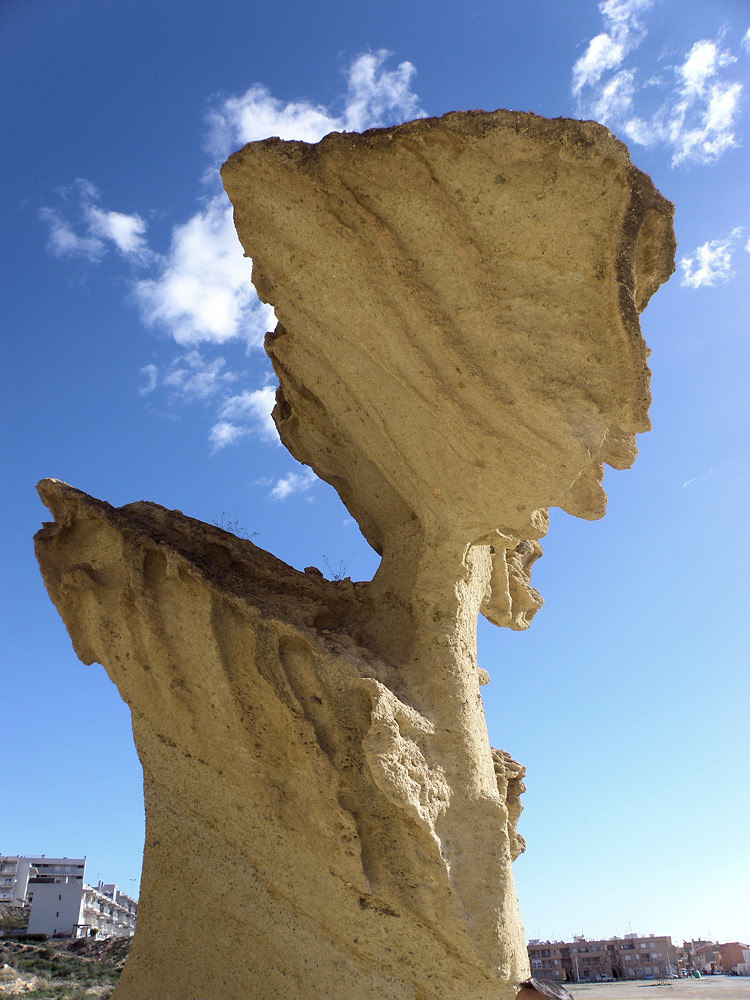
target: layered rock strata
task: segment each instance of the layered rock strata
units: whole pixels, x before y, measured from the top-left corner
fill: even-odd
[[[516,829],[524,769],[490,745],[478,687],[489,679],[476,658],[477,615],[515,629],[526,629],[542,600],[529,581],[551,504],[590,519],[604,513],[603,464],[626,468],[636,456],[635,435],[648,429],[649,375],[637,314],[673,269],[672,207],[631,163],[626,148],[599,125],[504,112],[473,112],[360,134],[332,134],[316,145],[274,139],[246,146],[222,171],[258,293],[275,307],[279,323],[266,345],[281,383],[273,416],[286,447],[335,488],[383,560],[372,583],[327,582],[316,571],[297,572],[246,541],[149,503],[114,509],[54,480],[43,481],[39,491],[56,518],[36,538],[44,578],[83,662],[103,662],[128,703],[145,778],[147,834],[138,931],[117,997],[392,998],[510,998],[529,968],[510,863],[525,846]]]

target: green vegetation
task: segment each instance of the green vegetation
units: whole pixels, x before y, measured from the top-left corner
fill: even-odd
[[[79,1000],[97,998],[104,1000],[110,996],[119,978],[130,948],[130,938],[59,940],[40,943],[7,938],[0,941],[0,966],[6,964],[25,978],[36,977],[36,989],[17,993],[2,993],[3,997],[22,996],[28,1000],[47,997],[51,1000]]]
[[[28,905],[4,905],[0,904],[0,933],[24,928],[28,925],[28,921],[30,908]]]

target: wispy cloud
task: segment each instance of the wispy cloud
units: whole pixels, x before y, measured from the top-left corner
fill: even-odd
[[[48,250],[57,257],[80,257],[91,263],[99,263],[112,248],[131,263],[145,265],[154,261],[155,256],[148,246],[145,236],[147,224],[138,213],[128,214],[103,208],[99,191],[91,182],[80,177],[68,189],[60,189],[58,194],[73,218],[66,218],[60,207],[41,207],[39,216],[48,229]]]
[[[693,288],[708,287],[727,282],[735,273],[732,269],[733,257],[742,234],[741,228],[736,228],[726,238],[709,241],[696,248],[692,255],[684,257],[679,261],[682,272],[681,285]]]
[[[207,151],[213,160],[220,161],[244,144],[271,136],[314,143],[332,131],[357,131],[424,116],[417,96],[411,89],[411,81],[416,72],[415,67],[406,60],[390,71],[385,67],[392,53],[382,49],[372,53],[363,53],[353,60],[347,72],[347,92],[337,103],[344,103],[341,111],[302,99],[284,102],[273,96],[265,85],[257,83],[241,94],[215,98],[208,115]]]
[[[730,78],[729,71],[737,59],[719,40],[703,39],[696,42],[677,64],[664,67],[662,72],[655,75],[651,66],[647,76],[636,66],[635,53],[647,35],[644,17],[655,5],[655,0],[606,0],[599,4],[604,30],[589,41],[586,50],[572,68],[572,90],[578,112],[609,125],[631,141],[649,147],[660,145],[671,151],[673,167],[685,162],[712,163],[736,144],[736,127],[740,112],[742,84]]]
[[[578,59],[573,68],[573,93],[577,98],[587,89],[597,86],[606,72],[619,69],[627,55],[638,46],[645,33],[642,18],[654,5],[655,0],[604,0],[598,5],[603,21],[603,31],[591,39],[583,56]]]
[[[249,431],[256,431],[260,437],[268,441],[279,442],[276,426],[271,415],[275,402],[276,386],[268,385],[263,388],[251,391],[246,389],[239,394],[226,398],[221,408],[220,417],[224,420],[236,422],[241,421],[248,427]]]
[[[250,433],[250,429],[248,427],[237,425],[227,421],[220,421],[212,426],[209,437],[210,442],[212,446],[212,454],[231,444],[235,443],[243,437]]]
[[[155,364],[151,363],[142,367],[139,372],[140,382],[138,389],[139,394],[145,396],[153,392],[157,387],[159,379],[159,369]]]
[[[317,480],[317,478],[311,469],[305,467],[302,472],[291,472],[278,479],[275,485],[269,494],[272,499],[277,500],[284,500],[291,495],[295,493],[303,493],[308,491]]]
[[[425,111],[420,107],[418,97],[411,89],[411,81],[417,70],[409,61],[402,62],[393,70],[384,70],[384,65],[393,53],[381,48],[378,52],[361,54],[351,65],[348,75],[348,90],[344,114],[347,130],[358,131],[391,123],[425,116]]]
[[[697,482],[703,481],[707,479],[708,477],[714,473],[714,469],[708,469],[706,472],[698,476],[690,478],[682,484],[682,489],[686,488]]]
[[[162,379],[162,383],[184,399],[190,401],[207,400],[213,398],[224,387],[234,382],[237,378],[236,373],[226,370],[226,360],[220,356],[207,361],[198,350],[193,350],[174,359]]]
[[[162,368],[153,363],[143,366],[139,371],[140,384],[138,390],[142,396],[150,395],[159,387],[164,387],[168,390],[172,400],[191,403],[213,401],[218,396],[225,398],[227,389],[241,376],[227,367],[226,359],[219,356],[207,360],[199,350],[195,349],[177,356],[168,364]]]
[[[211,427],[210,438],[213,453],[250,435],[255,435],[263,440],[280,444],[277,430],[271,415],[275,402],[275,388],[272,384],[256,390],[244,390],[238,394],[225,397],[218,414],[220,420]]]

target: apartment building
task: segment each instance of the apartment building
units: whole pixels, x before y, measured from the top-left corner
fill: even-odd
[[[38,856],[10,856],[0,855],[0,902],[20,905],[32,902],[34,882],[37,878],[66,877],[83,882],[86,862],[86,858],[49,858],[44,855]]]
[[[37,874],[30,858],[0,855],[0,902],[7,905],[22,906],[27,902],[27,893],[29,878]]]
[[[539,978],[570,982],[644,979],[649,978],[662,978],[677,971],[676,950],[669,936],[627,934],[624,938],[588,940],[584,937],[574,937],[571,942],[530,941],[528,947],[532,975]]]
[[[68,937],[97,937],[130,936],[134,933],[138,909],[137,901],[119,891],[115,885],[105,885],[101,883],[95,888],[75,878],[65,876],[56,878],[35,879],[34,892],[29,918],[28,932]]]
[[[131,936],[134,932],[138,910],[138,902],[119,890],[116,885],[100,882],[96,889],[85,882],[86,858],[49,858],[44,855],[32,857],[0,855],[0,903],[19,906],[30,905],[28,932],[62,936]]]
[[[739,967],[747,965],[750,961],[750,949],[747,944],[738,942],[728,942],[730,943],[717,944],[716,949],[719,954],[721,964],[721,968],[724,973],[733,973],[737,972]]]
[[[710,974],[720,973],[722,969],[721,955],[716,942],[695,941],[691,941],[690,955],[691,957],[691,964],[693,968],[703,973]]]

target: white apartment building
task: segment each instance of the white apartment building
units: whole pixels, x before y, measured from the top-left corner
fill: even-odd
[[[29,878],[37,874],[30,858],[0,855],[0,903],[19,906],[25,904],[27,900],[27,890]]]
[[[47,879],[33,884],[33,897],[29,916],[28,933],[45,933],[51,935],[74,936],[74,929],[80,921],[81,902],[84,883],[68,877],[56,881]]]
[[[32,857],[0,855],[0,903],[20,906],[30,904],[28,932],[77,937],[88,936],[104,937],[115,936],[131,936],[134,932],[138,910],[138,902],[119,890],[115,884],[100,883],[95,889],[84,881],[86,858],[49,858],[44,855]]]
[[[9,903],[13,905],[21,905],[25,902],[31,902],[33,889],[33,879],[40,877],[68,877],[83,882],[85,871],[86,858],[48,858],[44,855],[38,856],[10,856],[0,855],[0,903]]]
[[[138,901],[123,892],[114,884],[105,884],[100,881],[96,888],[99,892],[112,899],[118,906],[127,911],[128,916],[132,919],[132,925],[134,929],[138,911]]]
[[[115,885],[100,885],[96,888],[74,878],[66,876],[61,879],[38,881],[34,884],[34,892],[29,919],[28,932],[70,937],[95,937],[130,936],[134,933],[138,908],[137,901],[119,891]]]

